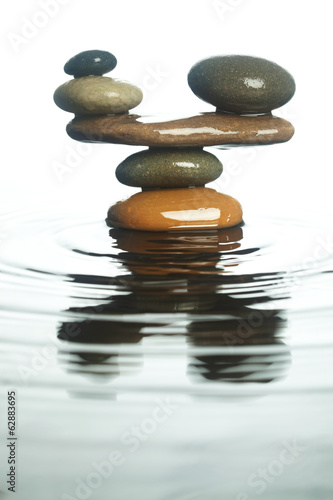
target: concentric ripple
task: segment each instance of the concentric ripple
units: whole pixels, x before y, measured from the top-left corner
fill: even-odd
[[[16,390],[18,407],[18,499],[83,498],[77,482],[97,475],[95,464],[103,464],[113,450],[119,450],[125,462],[93,492],[96,498],[137,498],[171,500],[195,497],[205,500],[236,497],[223,491],[224,485],[248,498],[254,497],[246,478],[276,461],[287,445],[303,449],[299,458],[265,493],[265,499],[287,498],[316,459],[316,491],[329,491],[330,466],[326,451],[332,448],[331,424],[333,377],[332,306],[333,264],[329,224],[305,221],[248,217],[243,225],[227,230],[200,232],[146,233],[107,228],[103,214],[86,215],[51,209],[42,213],[15,212],[2,218],[0,357],[0,402],[5,401],[7,390]],[[1,419],[1,436],[7,432]],[[221,470],[226,475],[221,488]]]
[[[54,382],[57,373],[57,385],[77,384],[77,373],[110,380],[113,390],[155,387],[154,377],[146,378],[137,386],[144,358],[159,364],[159,385],[190,391],[195,387],[198,393],[221,390],[220,384],[247,382],[255,384],[277,380],[286,375],[291,363],[290,344],[301,350],[312,343],[308,322],[302,336],[294,335],[290,340],[290,317],[297,325],[308,314],[312,319],[316,310],[324,311],[320,316],[329,318],[331,297],[326,291],[332,284],[333,259],[328,244],[326,227],[306,222],[255,217],[231,229],[164,233],[140,232],[108,228],[102,218],[49,211],[43,215],[31,213],[10,214],[3,218],[2,225],[6,234],[2,247],[1,267],[3,286],[2,300],[3,320],[4,365],[8,364],[8,354],[15,345],[15,353],[25,366],[32,362],[31,346],[41,349],[50,343],[57,353],[44,383]],[[167,359],[171,356],[185,364],[182,370],[183,383],[171,382]],[[316,347],[331,343],[324,322]],[[16,370],[12,375],[17,382],[22,382],[22,374]],[[162,365],[166,366],[166,381],[162,381]]]

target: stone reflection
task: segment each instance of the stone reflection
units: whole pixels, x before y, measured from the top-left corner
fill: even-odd
[[[122,251],[116,256],[133,274],[161,276],[197,274],[215,274],[220,271],[224,270],[223,265],[227,267],[232,265],[232,257],[237,254],[237,250],[240,249],[243,236],[242,226],[236,226],[231,228],[218,230],[169,232],[155,232],[134,231],[123,229],[112,229],[108,232],[114,240],[114,247]]]
[[[282,340],[287,320],[279,302],[283,295],[277,295],[274,290],[283,288],[284,277],[279,274],[236,274],[235,269],[244,258],[254,258],[258,248],[242,248],[243,228],[239,226],[223,230],[174,232],[168,233],[136,232],[123,229],[110,229],[114,253],[109,255],[129,272],[113,277],[74,275],[69,276],[75,282],[111,285],[112,294],[98,304],[90,307],[72,307],[67,312],[81,319],[61,323],[57,338],[71,344],[71,363],[67,363],[66,367],[79,373],[99,374],[109,378],[138,373],[144,365],[138,350],[124,357],[119,355],[119,346],[134,344],[138,346],[144,337],[164,336],[165,341],[172,343],[172,335],[183,335],[188,347],[187,377],[190,383],[239,382],[265,383],[277,380],[285,375],[291,362],[289,349]],[[182,328],[173,329],[180,317],[182,321]],[[170,371],[173,366],[170,358]]]
[[[70,356],[64,360],[64,364],[67,370],[72,372],[99,377],[99,379],[109,379],[117,377],[123,373],[129,373],[140,369],[142,362],[140,355],[127,355],[122,357],[120,363],[118,349],[112,349],[112,346],[118,346],[121,344],[136,344],[140,342],[143,336],[140,332],[142,325],[134,323],[128,323],[113,321],[107,321],[102,319],[100,320],[91,320],[87,319],[80,321],[70,321],[61,323],[58,332],[58,339],[72,343],[73,345],[69,352]],[[91,313],[93,308],[82,308],[81,312],[83,316]],[[96,308],[97,315],[100,308]]]
[[[279,337],[286,326],[286,321],[281,315],[282,311],[276,311],[257,309],[249,309],[248,313],[232,319],[208,322],[192,322],[189,326],[189,341],[191,345],[205,349],[215,348],[216,353],[212,353],[192,356],[189,362],[188,375],[193,382],[212,381],[258,383],[265,383],[280,379],[285,376],[291,362],[291,355],[288,347]]]

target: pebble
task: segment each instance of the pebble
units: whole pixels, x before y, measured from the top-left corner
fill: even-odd
[[[66,74],[72,75],[76,78],[92,75],[102,75],[111,71],[117,66],[117,58],[110,52],[98,50],[89,50],[80,53],[71,58],[64,66],[64,70]]]
[[[293,135],[294,129],[290,122],[281,118],[270,115],[254,116],[241,116],[229,113],[217,113],[213,112],[196,115],[187,118],[164,121],[158,121],[158,115],[154,123],[150,120],[146,123],[145,117],[134,115],[129,115],[102,117],[77,117],[67,125],[67,132],[70,137],[76,140],[86,140],[90,136],[92,141],[147,146],[170,147],[198,147],[218,145],[263,145],[279,143],[288,141]]]
[[[139,152],[132,155],[125,159],[116,169],[116,176],[119,182],[129,186],[147,188],[173,188],[178,187],[201,186],[213,181],[221,175],[223,167],[221,162],[212,154],[202,150],[193,148],[187,149],[172,148],[168,149],[160,148],[156,148]]]
[[[287,103],[295,93],[295,83],[293,77],[284,69],[275,63],[262,58],[240,55],[230,55],[228,56],[217,56],[202,60],[192,67],[188,75],[188,84],[196,96],[205,101],[214,105],[218,110],[242,114],[267,113]]]
[[[70,80],[57,88],[54,94],[54,100],[57,106],[66,111],[81,115],[102,115],[124,113],[141,103],[143,96],[142,91],[134,85],[107,77],[99,76],[88,76]]]
[[[146,231],[163,231],[224,228],[233,226],[242,222],[242,210],[238,201],[227,195],[219,193],[213,189],[204,187],[187,188],[152,190],[137,193],[124,201],[118,202],[109,208],[107,222],[109,226]]]

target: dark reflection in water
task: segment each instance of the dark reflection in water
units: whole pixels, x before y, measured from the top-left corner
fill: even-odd
[[[142,340],[143,336],[140,332],[143,326],[143,324],[108,321],[85,320],[76,322],[65,322],[61,324],[58,333],[58,339],[75,343],[71,352],[71,357],[70,362],[66,361],[66,368],[77,373],[98,375],[109,378],[118,376],[121,373],[119,365],[119,355],[110,348],[110,352],[106,353],[101,353],[94,349],[95,344],[104,344],[109,346],[122,344],[137,344]],[[126,357],[128,358],[126,362],[122,358],[122,365],[126,373],[129,368],[141,367],[141,356],[138,354]],[[75,344],[90,344],[91,350],[82,352],[79,347],[75,349]]]
[[[57,338],[73,344],[71,363],[66,367],[79,373],[93,373],[110,377],[125,373],[131,368],[140,369],[142,362],[139,351],[121,360],[116,347],[126,344],[139,344],[144,337],[163,335],[169,339],[174,335],[183,335],[188,345],[188,363],[187,374],[190,382],[247,382],[264,383],[279,379],[285,374],[291,361],[290,351],[281,339],[286,323],[285,313],[279,306],[279,300],[286,297],[283,286],[284,277],[278,273],[238,275],[229,271],[237,266],[240,258],[260,252],[260,248],[242,248],[243,229],[239,226],[229,229],[194,232],[160,233],[138,232],[111,228],[112,247],[119,252],[107,254],[129,272],[112,278],[81,275],[70,275],[74,282],[103,285],[112,284],[113,294],[96,306],[71,308],[68,312],[74,313],[83,319],[61,323]],[[173,329],[177,323],[178,313],[185,313],[181,329]],[[110,347],[107,353],[99,353],[96,344],[103,344]],[[139,320],[131,321],[132,314],[139,315]],[[111,318],[120,314],[124,315],[121,320]],[[88,254],[98,257],[106,254]]]
[[[188,373],[196,382],[203,380],[233,382],[269,382],[281,378],[287,370],[291,361],[291,355],[287,346],[279,337],[286,326],[286,320],[280,317],[281,311],[265,311],[252,309],[247,318],[243,317],[230,320],[208,323],[194,322],[189,325],[189,342],[196,346],[205,348],[210,347],[235,347],[226,350],[224,354],[203,354],[192,358],[189,364]],[[248,354],[238,352],[240,346],[253,348]],[[268,351],[260,349],[266,346],[271,347]],[[256,316],[257,326],[252,323]]]
[[[241,225],[231,228],[219,230],[171,232],[155,232],[134,231],[122,229],[112,229],[108,232],[113,241],[113,248],[119,251],[114,255],[88,252],[77,249],[72,249],[75,252],[95,257],[114,257],[117,263],[121,263],[129,271],[134,274],[161,276],[169,275],[207,274],[221,272],[225,268],[217,269],[217,265],[223,263],[227,267],[235,264],[234,259],[236,255],[250,254],[259,250],[258,248],[251,248],[241,249],[241,241],[243,237],[243,231]]]

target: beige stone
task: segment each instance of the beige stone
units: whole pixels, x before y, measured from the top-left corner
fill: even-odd
[[[141,90],[137,87],[129,83],[102,76],[87,76],[70,80],[57,88],[54,94],[54,100],[58,107],[66,111],[74,113],[78,115],[101,115],[125,113],[129,110],[137,106],[142,101],[143,95]]]

